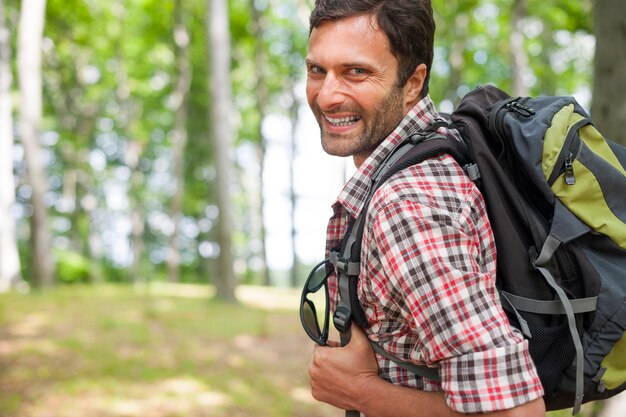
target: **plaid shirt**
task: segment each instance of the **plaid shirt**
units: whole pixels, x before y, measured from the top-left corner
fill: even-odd
[[[367,210],[362,246],[358,296],[369,323],[366,333],[389,353],[405,361],[439,367],[442,381],[438,383],[410,374],[382,356],[377,355],[380,376],[392,383],[429,391],[444,390],[448,405],[454,410],[465,413],[489,412],[511,408],[542,396],[543,390],[525,341],[519,332],[511,327],[501,307],[495,286],[496,260],[495,245],[482,196],[451,156],[442,156],[403,170],[391,177],[375,194]],[[393,148],[415,130],[426,127],[437,114],[430,98],[426,97],[411,110],[400,124],[369,157],[346,185],[333,206],[334,213],[327,228],[327,251],[339,245],[351,217],[356,218],[364,208],[371,182],[371,175]],[[333,311],[338,297],[336,275],[328,279]]]

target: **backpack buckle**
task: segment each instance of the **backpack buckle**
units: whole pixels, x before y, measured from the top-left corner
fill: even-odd
[[[360,272],[360,262],[354,262],[349,259],[342,258],[342,257],[337,256],[334,258],[331,257],[330,262],[334,265],[335,271],[338,275],[342,273],[350,277],[358,277]]]
[[[335,264],[335,267],[338,272],[348,273],[347,272],[348,268],[348,264],[347,260],[342,258],[338,258]]]
[[[334,325],[337,330],[341,333],[345,333],[349,331],[351,326],[352,321],[352,317],[351,310],[347,306],[343,305],[337,308],[334,315],[333,320]]]

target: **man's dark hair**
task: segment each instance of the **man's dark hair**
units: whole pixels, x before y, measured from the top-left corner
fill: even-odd
[[[431,0],[316,0],[314,9],[310,16],[310,32],[324,22],[360,15],[370,15],[375,17],[377,22],[388,37],[393,55],[398,59],[399,66],[397,80],[399,86],[404,86],[419,64],[424,63],[427,68],[427,73],[422,90],[422,96],[427,95],[434,50],[434,42],[435,24],[432,11]]]

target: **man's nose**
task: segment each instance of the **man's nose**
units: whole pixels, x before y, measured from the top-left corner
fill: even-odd
[[[331,74],[327,74],[321,87],[318,96],[318,104],[322,110],[329,110],[343,103],[345,99],[345,88],[337,77]]]

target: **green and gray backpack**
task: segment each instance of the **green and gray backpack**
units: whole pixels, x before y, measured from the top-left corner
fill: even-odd
[[[443,153],[452,155],[479,187],[485,199],[498,250],[497,285],[503,306],[513,326],[521,330],[529,341],[530,351],[545,390],[544,398],[548,411],[573,407],[575,415],[583,402],[608,398],[626,389],[626,148],[604,139],[581,106],[571,97],[513,98],[493,86],[484,86],[468,94],[445,124],[459,131],[462,142],[437,133],[440,122],[427,131],[412,136],[392,153],[376,175],[370,198],[385,180],[402,169]],[[366,328],[367,323],[356,294],[364,222],[359,218],[354,221],[343,240],[342,247],[330,255],[338,273],[341,298],[334,320],[340,331],[348,329],[350,320]],[[434,371],[393,359],[399,365],[428,378],[438,378]],[[377,346],[373,347],[379,354],[386,354]]]

